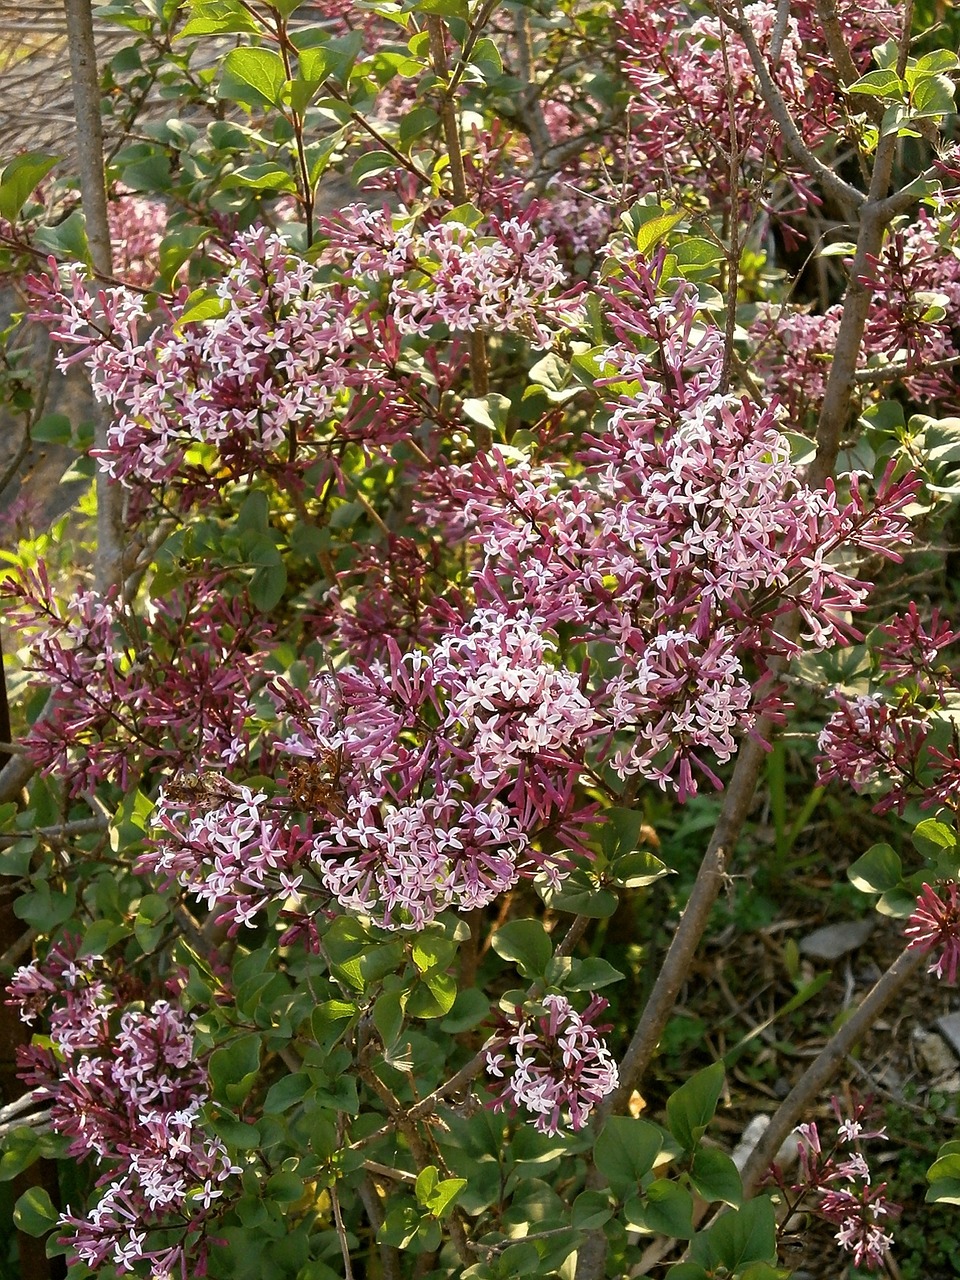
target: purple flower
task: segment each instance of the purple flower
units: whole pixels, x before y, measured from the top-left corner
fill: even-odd
[[[521,1108],[535,1115],[534,1125],[539,1131],[553,1136],[567,1123],[575,1132],[583,1128],[595,1106],[619,1085],[618,1069],[594,1021],[607,1006],[607,1001],[594,996],[581,1016],[563,996],[549,994],[540,1001],[545,1013],[525,1019],[518,1008],[516,1021],[509,1026],[508,1033],[487,1043],[487,1068],[491,1075],[504,1081],[493,1109]]]
[[[928,972],[955,985],[960,964],[960,898],[957,884],[952,882],[941,886],[942,897],[928,884],[923,884],[915,909],[905,929],[905,934],[910,940],[910,947],[927,952],[937,949],[939,953],[931,962]]]
[[[867,1129],[862,1122],[868,1107],[854,1098],[852,1115],[844,1116],[838,1098],[833,1098],[832,1105],[838,1121],[837,1138],[831,1150],[825,1151],[816,1123],[798,1125],[800,1181],[791,1188],[802,1197],[814,1196],[813,1211],[839,1228],[835,1237],[840,1247],[853,1254],[854,1266],[880,1269],[893,1239],[883,1228],[902,1211],[885,1196],[886,1184],[873,1186],[868,1164],[860,1149],[840,1150],[862,1140],[887,1137],[883,1129]]]

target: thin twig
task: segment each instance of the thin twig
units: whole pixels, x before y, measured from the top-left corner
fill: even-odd
[[[443,21],[438,15],[428,15],[426,19],[433,69],[445,87],[440,107],[441,121],[450,168],[451,185],[456,205],[467,204],[468,197],[461,143],[460,128],[455,99],[448,91],[448,70]],[[489,377],[485,338],[482,332],[475,330],[470,335],[470,360],[472,389],[475,396],[482,397],[489,391]],[[475,429],[475,442],[479,452],[489,450],[493,439],[488,428],[478,425]]]
[[[112,276],[113,266],[105,181],[100,89],[90,0],[64,0],[71,65],[71,80],[76,118],[78,166],[85,225],[93,268],[99,275]],[[98,469],[95,483],[97,504],[97,544],[95,556],[95,579],[101,594],[122,581],[123,549],[123,488],[102,469]],[[95,419],[94,442],[98,450],[107,451],[109,423],[105,407],[99,406]]]
[[[880,1013],[900,992],[924,961],[926,955],[920,949],[907,947],[879,979],[856,1011],[830,1039],[773,1115],[768,1126],[747,1160],[742,1173],[744,1192],[747,1197],[754,1191],[775,1158],[783,1143],[799,1122],[813,1099],[830,1082],[843,1060],[865,1033],[869,1030]]]
[[[0,970],[6,969],[16,964],[29,949],[39,934],[37,929],[32,927],[24,931],[16,941],[10,945],[0,957]]]
[[[330,1186],[329,1191],[335,1224],[336,1233],[340,1246],[344,1267],[344,1280],[353,1280],[353,1276],[349,1246],[343,1220],[336,1184],[335,1182]]]
[[[747,50],[754,68],[761,96],[780,129],[785,145],[793,158],[809,175],[817,179],[827,193],[843,206],[858,208],[865,202],[863,193],[842,179],[810,150],[803,138],[778,87],[772,78],[749,21],[741,14],[734,14],[720,4],[712,6],[718,18],[741,38]]]

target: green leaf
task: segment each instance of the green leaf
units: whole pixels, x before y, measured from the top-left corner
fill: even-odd
[[[906,86],[893,69],[883,69],[870,72],[846,88],[846,92],[852,94],[862,94],[889,100],[901,100],[905,98]]]
[[[565,989],[573,991],[594,991],[611,984],[623,980],[624,975],[600,957],[588,957],[582,960],[573,960],[569,974],[562,979],[562,985]]]
[[[615,912],[619,904],[619,898],[616,893],[593,883],[586,872],[575,872],[568,875],[560,887],[555,887],[543,877],[536,877],[535,882],[536,890],[545,904],[553,910],[562,911],[600,919],[609,917]]]
[[[213,294],[202,288],[192,292],[187,298],[174,327],[174,333],[181,335],[185,324],[198,323],[209,319],[220,318],[226,314],[229,308],[228,301]]]
[[[346,86],[355,63],[364,45],[364,31],[358,28],[344,36],[333,39],[324,38],[324,47],[330,66],[329,74]]]
[[[81,210],[76,210],[56,226],[38,227],[34,237],[34,247],[89,265],[89,247],[83,214]]]
[[[335,60],[324,45],[302,49],[298,56],[299,73],[303,80],[316,88],[326,79],[331,72],[335,64]]]
[[[183,28],[174,38],[181,39],[198,35],[247,33],[256,32],[260,29],[249,12],[236,0],[196,0],[190,7],[191,15]]]
[[[415,1206],[409,1203],[390,1209],[387,1213],[384,1220],[377,1233],[377,1239],[379,1243],[390,1245],[400,1249],[408,1249],[414,1241],[420,1228],[421,1218]]]
[[[222,180],[221,185],[224,189],[241,188],[256,190],[289,191],[296,191],[296,184],[291,174],[285,169],[273,162],[262,162],[243,166],[226,175]]]
[[[936,1179],[928,1188],[924,1198],[926,1203],[944,1203],[960,1205],[960,1178],[951,1178]]]
[[[458,1034],[479,1025],[490,1013],[490,1002],[483,992],[474,987],[459,991],[451,1011],[440,1025],[440,1030],[450,1034]]]
[[[776,1220],[773,1204],[767,1197],[762,1196],[749,1201],[739,1209],[730,1210],[717,1219],[707,1231],[696,1236],[690,1247],[691,1260],[711,1270],[722,1264],[731,1275],[749,1263],[776,1263]]]
[[[960,68],[960,60],[955,53],[946,49],[937,49],[918,58],[912,67],[908,67],[907,75],[909,80],[911,74],[915,79],[925,75],[954,70]]]
[[[406,113],[401,120],[399,130],[399,139],[402,144],[407,144],[430,130],[438,123],[439,117],[433,108],[422,105]]]
[[[912,841],[917,850],[926,857],[937,857],[945,850],[954,850],[957,846],[957,839],[952,829],[945,824],[932,819],[926,819],[917,824],[912,834]]]
[[[244,499],[237,513],[236,526],[238,530],[265,533],[269,530],[269,500],[266,494],[261,490],[254,488]]]
[[[262,566],[256,569],[249,585],[250,600],[255,607],[262,612],[267,613],[274,609],[283,597],[287,584],[287,571],[284,563],[280,560],[278,563]]]
[[[435,1191],[426,1205],[437,1220],[447,1216],[457,1202],[463,1189],[467,1184],[466,1178],[444,1178],[436,1187]]]
[[[398,163],[395,157],[388,152],[381,150],[374,150],[365,154],[355,163],[351,172],[351,179],[353,183],[358,184],[368,177],[373,177],[396,168]]]
[[[503,63],[499,50],[496,45],[491,39],[484,37],[477,41],[470,58],[470,65],[477,69],[486,82],[497,78],[503,74]]]
[[[732,1159],[725,1153],[715,1148],[700,1146],[694,1156],[689,1176],[692,1184],[701,1198],[709,1202],[721,1201],[736,1209],[741,1204],[743,1192],[740,1174]]]
[[[432,969],[449,967],[456,954],[458,945],[455,940],[447,938],[437,928],[419,934],[411,947],[411,959],[419,972],[424,973]]]
[[[930,1167],[926,1174],[927,1181],[932,1184],[949,1178],[960,1182],[960,1152],[946,1152],[942,1147],[938,1157]]]
[[[659,215],[643,222],[634,233],[634,240],[637,251],[644,256],[649,256],[667,236],[670,232],[683,218],[682,213],[668,213],[662,210]]]
[[[146,952],[152,951],[157,945],[170,923],[170,906],[165,898],[157,894],[146,894],[140,900],[134,926],[134,933],[141,948]]]
[[[610,876],[615,883],[625,888],[637,888],[646,886],[665,876],[674,873],[659,859],[646,851],[638,851],[615,859],[610,866]]]
[[[863,892],[872,893],[883,893],[898,886],[902,877],[902,866],[900,858],[891,846],[882,843],[873,846],[848,869],[847,875],[852,884]]]
[[[213,1123],[214,1131],[227,1143],[238,1150],[252,1150],[258,1148],[261,1144],[261,1134],[259,1125],[244,1122],[229,1114],[224,1114],[216,1117]]]
[[[908,919],[916,909],[918,892],[899,886],[884,893],[876,903],[876,909],[880,914],[897,919]]]
[[[468,397],[463,402],[463,412],[468,419],[495,432],[501,431],[506,425],[511,403],[509,398],[498,393],[491,393],[480,398]]]
[[[433,1217],[439,1220],[447,1215],[467,1184],[467,1180],[462,1178],[439,1179],[438,1170],[433,1166],[428,1166],[418,1175],[415,1187],[417,1198]]]
[[[23,206],[42,180],[58,162],[60,157],[38,152],[29,152],[16,157],[5,166],[0,177],[0,215],[11,223],[15,223]]]
[[[412,6],[414,11],[426,14],[432,14],[466,20],[468,16],[468,7],[467,0],[416,0],[416,3]]]
[[[938,74],[927,76],[919,80],[911,95],[910,112],[914,117],[938,117],[952,113],[955,108],[954,96],[955,88],[951,79],[945,75]]]
[[[704,269],[712,267],[724,260],[724,253],[721,247],[711,241],[701,237],[690,236],[679,240],[671,246],[682,274],[687,275],[695,269]]]
[[[311,1087],[311,1080],[305,1072],[297,1072],[281,1078],[269,1088],[262,1108],[266,1114],[278,1114],[287,1110],[303,1099]]]
[[[294,1171],[281,1169],[268,1178],[264,1189],[267,1197],[281,1203],[290,1204],[300,1200],[303,1196],[304,1190],[303,1179]]]
[[[635,1190],[644,1176],[651,1170],[662,1145],[661,1133],[655,1126],[645,1121],[628,1117],[609,1116],[595,1146],[595,1159],[597,1167],[608,1179],[615,1193],[619,1195],[628,1188]]]
[[[570,379],[570,369],[568,363],[559,357],[556,353],[550,352],[535,363],[528,372],[530,381],[555,396],[565,396],[567,385]],[[579,386],[572,391],[579,392]]]
[[[13,1213],[13,1220],[18,1229],[33,1237],[43,1236],[56,1225],[59,1215],[46,1190],[40,1187],[31,1187],[18,1198]]]
[[[667,1101],[668,1125],[672,1134],[689,1153],[694,1151],[714,1114],[724,1084],[724,1068],[722,1062],[717,1062],[694,1075],[670,1096]]]
[[[212,1089],[214,1096],[234,1105],[244,1100],[252,1090],[259,1071],[261,1037],[253,1032],[239,1036],[228,1045],[214,1050],[210,1057],[209,1070]]]
[[[265,48],[247,46],[229,51],[223,61],[223,73],[218,89],[218,97],[252,107],[259,107],[265,103],[276,106],[280,104],[286,77],[283,61],[278,53]]]
[[[455,206],[441,218],[441,223],[446,224],[456,223],[470,230],[475,230],[484,219],[484,213],[471,203],[466,203]]]
[[[403,998],[400,992],[390,991],[381,994],[374,1003],[373,1012],[373,1020],[387,1051],[395,1045],[403,1026],[404,1016]]]
[[[573,1226],[581,1230],[593,1230],[601,1226],[611,1218],[613,1213],[609,1195],[605,1192],[588,1190],[579,1194],[573,1204],[571,1221]]]
[[[432,970],[423,974],[407,1001],[407,1012],[412,1016],[427,1019],[443,1017],[449,1013],[453,1006],[457,993],[457,981],[451,974],[437,970]]]
[[[639,809],[614,806],[605,810],[602,815],[603,821],[600,831],[601,844],[604,852],[611,861],[617,858],[631,854],[637,849],[643,838],[642,833],[645,819],[643,811]]]
[[[11,1181],[32,1164],[41,1154],[39,1137],[29,1125],[14,1129],[4,1137],[3,1144],[4,1149],[0,1161],[0,1182]]]
[[[651,1183],[642,1193],[643,1207],[643,1224],[649,1231],[679,1239],[690,1239],[694,1233],[693,1220],[693,1198],[688,1190],[677,1183],[666,1179],[659,1179]]]
[[[491,942],[492,949],[503,959],[514,962],[522,974],[529,979],[543,978],[552,955],[552,944],[541,922],[530,919],[510,921],[494,933]]]
[[[64,414],[55,412],[44,414],[32,428],[31,437],[34,442],[58,444],[68,444],[72,436],[72,425],[70,419]]]

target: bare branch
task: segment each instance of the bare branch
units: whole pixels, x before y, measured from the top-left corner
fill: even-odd
[[[113,267],[105,182],[101,102],[91,4],[90,0],[64,0],[71,65],[71,75],[77,133],[78,163],[86,231],[94,270],[99,276],[113,276]],[[97,547],[95,561],[95,577],[98,590],[103,593],[122,582],[124,545],[123,532],[123,489],[103,471],[98,469],[96,481],[97,507]],[[95,447],[101,450],[108,448],[108,423],[107,410],[100,405],[95,422]]]
[[[751,26],[742,14],[736,15],[718,4],[714,6],[714,11],[723,23],[738,34],[746,47],[755,71],[761,96],[779,127],[788,151],[796,162],[811,176],[818,180],[826,193],[830,195],[842,206],[860,207],[864,202],[863,193],[842,179],[816,156],[805,143],[793,119],[787,104],[769,71],[765,58],[758,45]]]
[[[783,1144],[821,1089],[830,1082],[845,1057],[873,1024],[878,1015],[900,992],[926,958],[920,949],[907,948],[881,977],[864,999],[856,1013],[834,1034],[779,1107],[744,1166],[742,1178],[745,1195],[749,1196],[756,1188]]]

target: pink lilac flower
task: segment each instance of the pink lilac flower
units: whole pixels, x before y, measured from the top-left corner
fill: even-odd
[[[816,198],[809,181],[792,160],[761,92],[748,50],[742,38],[710,14],[691,23],[688,11],[681,4],[627,0],[617,15],[625,68],[634,95],[630,107],[630,168],[663,190],[687,189],[714,203],[728,195],[731,128],[736,130],[744,193],[773,174],[785,179],[797,210]],[[769,67],[772,77],[808,146],[815,149],[827,136],[843,128],[847,109],[825,44],[819,14],[812,0],[792,4],[786,22],[780,22],[776,3],[759,0],[740,11]],[[872,47],[899,33],[901,18],[896,7],[883,0],[861,4],[843,0],[834,9],[855,66],[867,70]],[[728,90],[736,104],[735,120],[730,120]]]
[[[138,864],[138,871],[160,876],[166,883],[177,882],[228,926],[232,935],[242,926],[253,927],[258,915],[275,900],[285,901],[301,886],[302,878],[293,874],[309,851],[309,835],[287,821],[285,814],[270,807],[266,795],[213,774],[201,774],[190,780],[161,789],[153,819],[157,830],[151,845]],[[184,810],[194,811],[184,827]]]
[[[447,493],[422,499],[426,515],[448,528],[465,514],[472,541],[484,554],[476,579],[479,604],[506,614],[537,614],[545,627],[565,626],[577,642],[589,644],[597,664],[581,687],[594,712],[594,736],[610,744],[620,774],[639,773],[686,796],[696,791],[695,770],[716,782],[709,758],[724,762],[763,707],[774,708],[767,663],[797,650],[778,633],[775,621],[788,610],[801,614],[801,640],[819,649],[854,635],[846,614],[864,607],[871,588],[855,576],[848,553],[896,555],[895,544],[910,535],[904,510],[915,491],[915,481],[882,477],[872,501],[860,476],[845,476],[846,501],[835,485],[818,492],[805,486],[778,425],[777,410],[719,394],[723,335],[701,319],[689,286],[664,299],[656,290],[657,266],[626,261],[606,308],[619,342],[602,357],[610,382],[631,384],[588,439],[575,467],[551,460],[538,465],[520,451],[497,448],[463,468]]]
[[[146,315],[141,297],[123,289],[93,291],[77,268],[60,279],[34,281],[39,318],[48,322],[54,339],[75,350],[61,364],[84,360],[91,371],[95,394],[114,414],[107,448],[98,456],[102,467],[126,484],[167,482],[183,467],[188,451],[211,445],[230,476],[294,460],[299,448],[314,462],[317,452],[338,438],[342,391],[358,374],[348,357],[355,343],[368,334],[359,292],[353,287],[318,285],[314,266],[292,255],[280,238],[260,228],[235,239],[227,272],[213,292],[214,315],[203,321],[180,323],[187,295],[185,289],[166,323],[141,337]]]
[[[583,309],[576,293],[564,292],[567,277],[552,243],[538,239],[534,226],[537,206],[530,206],[519,216],[503,219],[491,214],[484,227],[477,230],[451,219],[420,229],[409,219],[352,205],[326,224],[331,236],[329,255],[338,262],[348,255],[354,271],[382,273],[393,281],[387,306],[401,333],[428,336],[439,323],[458,333],[516,331],[540,346],[550,346],[558,331],[576,327],[583,319]]]
[[[535,615],[506,616],[482,609],[458,625],[448,617],[448,636],[428,649],[403,652],[392,639],[386,643],[387,658],[316,678],[305,696],[279,684],[274,688],[280,712],[291,719],[293,731],[281,747],[315,776],[312,857],[322,882],[345,909],[371,915],[388,928],[420,928],[448,907],[467,911],[487,904],[518,881],[555,868],[557,856],[546,857],[534,841],[544,831],[563,832],[570,848],[581,848],[591,809],[575,810],[574,788],[594,714],[575,676],[556,661],[556,641]],[[333,778],[325,762],[336,762]],[[310,788],[298,788],[308,802]]]
[[[155,284],[159,269],[159,249],[166,229],[167,209],[160,202],[120,189],[108,203],[107,208],[115,274],[128,285],[149,288]]]
[[[37,720],[24,739],[33,760],[48,773],[55,770],[75,794],[106,778],[125,788],[149,762],[179,765],[187,760],[208,765],[232,764],[247,754],[253,689],[261,678],[270,629],[237,598],[224,595],[216,578],[190,581],[149,606],[150,644],[144,640],[141,620],[115,597],[103,598],[91,590],[77,591],[66,603],[57,599],[42,562],[35,569],[6,580],[1,589],[11,622],[33,633],[29,670],[45,682],[52,695],[49,714]]]
[[[900,805],[904,797],[901,780],[908,782],[915,774],[915,763],[926,734],[922,725],[909,711],[904,715],[879,692],[857,695],[849,698],[838,689],[832,695],[838,706],[819,735],[818,741],[821,784],[840,777],[859,792],[876,782],[887,788],[893,784],[894,803]]]
[[[493,1105],[495,1110],[521,1108],[535,1116],[535,1129],[553,1136],[567,1123],[574,1132],[583,1128],[595,1106],[620,1085],[616,1064],[600,1035],[595,1020],[608,1003],[595,995],[580,1015],[563,995],[547,994],[540,1002],[544,1013],[525,1018],[518,1007],[508,1035],[498,1036],[487,1043],[486,1072],[503,1083]]]
[[[952,682],[950,671],[944,662],[943,651],[960,640],[960,632],[954,629],[942,618],[938,609],[933,609],[927,622],[923,620],[916,604],[911,601],[906,611],[884,625],[880,630],[884,639],[878,652],[879,666],[886,676],[898,679],[908,678],[923,683],[932,681],[939,695],[945,696],[947,686]]]
[[[853,1265],[873,1270],[882,1268],[885,1255],[893,1243],[893,1237],[885,1230],[902,1210],[885,1196],[886,1184],[873,1186],[869,1166],[861,1151],[852,1145],[865,1140],[886,1138],[885,1129],[867,1129],[862,1122],[867,1106],[855,1099],[852,1116],[844,1117],[838,1098],[833,1098],[832,1104],[839,1123],[836,1140],[826,1152],[815,1122],[798,1126],[800,1179],[791,1191],[814,1197],[812,1208],[815,1213],[838,1228],[836,1239],[840,1247],[853,1255]]]
[[[368,793],[354,797],[349,814],[334,816],[327,831],[314,840],[312,855],[324,882],[346,910],[368,914],[387,928],[422,929],[448,906],[466,912],[487,905],[515,884],[520,874],[518,864],[528,840],[507,807],[495,799],[478,806],[464,803],[454,791],[400,805],[387,805]]]
[[[960,901],[957,884],[952,882],[941,886],[940,894],[928,884],[923,885],[914,910],[905,929],[905,934],[910,940],[909,947],[926,952],[937,951],[927,971],[952,985],[956,983],[960,959]]]
[[[840,778],[859,790],[873,789],[880,797],[875,806],[878,813],[896,807],[899,813],[912,797],[926,807],[940,805],[955,809],[960,781],[960,744],[949,712],[959,690],[956,663],[942,652],[956,642],[957,634],[934,609],[926,623],[913,603],[901,616],[880,628],[875,649],[878,674],[874,690],[851,697],[836,689],[831,696],[838,705],[820,735],[818,764],[821,783]],[[943,720],[947,720],[952,737],[944,743],[942,736]]]
[[[74,1258],[94,1269],[106,1266],[127,1274],[146,1261],[155,1280],[190,1262],[201,1275],[205,1266],[206,1228],[217,1207],[213,1202],[235,1194],[235,1177],[243,1171],[232,1163],[222,1142],[204,1129],[200,1111],[208,1095],[207,1067],[195,1058],[191,1019],[168,1000],[144,1001],[130,978],[114,980],[101,956],[77,956],[78,937],[52,948],[45,961],[19,968],[10,985],[10,1003],[19,1005],[28,1023],[44,1015],[50,1040],[20,1050],[21,1076],[38,1097],[50,1098],[52,1127],[70,1139],[69,1154],[79,1158],[93,1156],[100,1168],[97,1202],[85,1216],[66,1211],[59,1220]],[[180,1243],[171,1243],[171,1232],[181,1234]],[[119,988],[128,987],[126,1008]]]
[[[901,380],[913,400],[934,401],[946,408],[954,407],[959,397],[955,367],[935,368],[937,361],[950,361],[960,353],[954,339],[953,319],[960,305],[960,262],[954,250],[958,232],[957,215],[935,220],[922,212],[915,225],[895,227],[890,233],[867,281],[873,294],[859,357],[861,370],[893,364],[902,368]],[[750,331],[753,347],[750,370],[762,380],[768,392],[778,395],[795,421],[803,425],[817,409],[829,376],[842,310],[839,304],[818,315],[784,305],[762,304]]]

